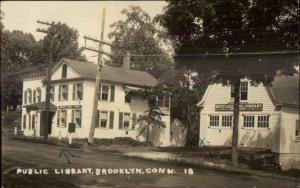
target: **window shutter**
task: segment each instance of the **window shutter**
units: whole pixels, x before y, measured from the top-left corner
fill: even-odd
[[[122,129],[123,127],[123,113],[121,112],[119,112],[119,129]]]
[[[113,129],[114,121],[114,111],[110,111],[110,119],[109,128],[112,129]]]
[[[57,126],[61,125],[60,124],[60,111],[57,111]]]
[[[101,86],[102,88],[101,84],[99,87],[98,100],[101,100]]]
[[[76,122],[74,120],[74,116],[75,110],[72,110],[71,121],[72,123]]]
[[[62,93],[61,94],[62,90],[61,91],[62,87],[60,86],[59,86],[59,93],[58,100],[61,101],[61,97]]]
[[[73,83],[73,88],[72,99],[75,100],[75,89],[76,85],[74,84]]]
[[[133,113],[132,116],[132,129],[135,129],[135,126],[137,122],[136,113]]]
[[[67,95],[66,100],[68,100],[68,97],[69,93],[68,95],[69,91],[68,93],[69,89],[69,85],[66,85],[66,87],[67,93],[66,91]]]
[[[28,126],[29,130],[31,129],[31,116],[29,112],[28,117],[29,117],[28,120],[29,118],[29,122]]]
[[[96,117],[96,123],[95,127],[99,127],[100,114],[100,110],[97,110]]]
[[[110,95],[111,93],[110,100],[112,102],[114,102],[115,96],[115,86],[113,85],[111,85],[111,91]]]

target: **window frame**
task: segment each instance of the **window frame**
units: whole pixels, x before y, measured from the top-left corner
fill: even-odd
[[[270,115],[258,115],[257,117],[257,121],[256,125],[258,129],[269,129],[270,127]],[[260,117],[263,118],[262,120],[260,120]],[[264,125],[267,124],[267,126]],[[263,119],[265,118],[267,119]],[[263,125],[260,125],[261,124]]]
[[[67,72],[68,68],[67,64],[63,64],[62,67],[62,72],[61,77],[62,79],[66,79],[67,78],[67,74],[68,70]]]
[[[81,82],[79,83],[74,83],[73,86],[73,98],[72,96],[73,100],[78,101],[84,100],[83,99],[83,83]],[[81,96],[79,99],[78,95],[78,92],[81,92]],[[78,89],[78,85],[81,85],[81,91],[79,90]]]
[[[220,115],[209,115],[209,127],[211,128],[215,128],[220,127]]]
[[[69,96],[68,98],[69,93],[68,89],[69,90],[68,84],[62,84],[60,85],[59,86],[59,98],[60,100],[58,101],[68,101],[68,100]],[[63,96],[64,92],[65,92],[66,96],[66,98],[63,98]],[[64,90],[64,86],[66,86],[66,87],[65,91]]]
[[[110,100],[109,99],[110,93],[110,89],[109,85],[105,84],[101,84],[101,90],[100,97],[101,99],[99,100],[109,102]],[[104,100],[103,97],[103,90],[104,92],[103,87],[107,87],[107,100]]]
[[[82,110],[80,109],[72,109],[72,115],[71,122],[74,123],[75,123],[76,127],[77,128],[81,128],[82,126]],[[76,117],[77,114],[76,113],[78,110],[80,115],[78,116],[80,117]],[[80,123],[77,123],[76,119],[80,119]]]
[[[28,91],[27,98],[28,96],[28,104],[32,104],[32,90],[30,89],[26,90]]]
[[[233,115],[222,115],[221,123],[221,127],[224,128],[231,128],[233,125]]]
[[[109,114],[108,111],[104,110],[102,111],[100,111],[99,126],[99,128],[103,128],[104,129],[108,128],[108,126],[109,116],[108,118]],[[102,114],[105,113],[106,113],[106,119],[104,119]],[[102,124],[105,120],[105,126],[106,127],[102,126]]]
[[[50,86],[49,93],[50,97],[50,101],[53,102],[54,102],[55,98],[55,86]]]
[[[58,121],[57,120],[58,125],[56,126],[61,127],[67,127],[67,110],[65,109],[61,109],[59,110],[58,111],[57,117]],[[63,120],[62,113],[63,112],[65,112],[65,119],[64,117],[65,121],[65,124],[62,124],[62,118]]]
[[[129,112],[123,112],[123,122],[122,126],[123,124],[123,129],[128,130],[126,129],[131,129],[131,113]],[[126,114],[129,115],[129,120],[127,120],[125,121],[125,116]],[[128,126],[126,127],[125,128],[125,123],[127,124],[128,122]]]
[[[254,129],[255,127],[255,115],[243,115],[243,128],[248,129]],[[254,125],[252,126],[245,126],[247,122],[247,125],[251,124],[250,123]],[[252,118],[247,120],[246,119],[246,118]],[[251,120],[253,117],[253,123]]]
[[[41,88],[39,87],[37,88],[36,89],[36,99],[37,103],[40,103],[41,101]]]
[[[247,101],[248,99],[248,93],[249,85],[248,81],[241,81],[240,84],[240,94],[239,92],[240,101]],[[231,99],[234,98],[234,87],[235,86],[231,85],[230,94]],[[242,99],[242,92],[246,92],[246,99]],[[246,87],[242,85],[245,84],[246,84]],[[245,89],[247,91],[242,91]]]

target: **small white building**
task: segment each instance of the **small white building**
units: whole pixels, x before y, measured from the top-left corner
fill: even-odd
[[[290,77],[282,76],[276,78],[272,83],[272,87],[267,87],[261,84],[256,86],[252,85],[246,80],[241,80],[239,127],[239,147],[252,147],[269,149],[275,153],[279,153],[280,161],[282,168],[300,168],[300,137],[299,114],[299,76],[292,76]],[[197,105],[201,108],[200,117],[200,139],[199,143],[210,146],[230,146],[232,139],[233,111],[233,101],[232,88],[229,86],[224,86],[220,84],[209,85],[202,99]]]
[[[129,60],[127,59],[122,67],[103,66],[101,74],[101,86],[98,98],[97,125],[95,131],[94,138],[101,138],[128,137],[142,141],[146,138],[139,134],[139,125],[137,120],[148,108],[147,100],[135,94],[132,91],[151,86],[155,86],[158,82],[155,78],[146,72],[129,70]],[[88,138],[92,116],[92,110],[97,70],[97,66],[92,63],[78,61],[67,59],[63,59],[53,67],[51,72],[50,105],[51,116],[49,126],[49,136],[58,137],[67,137],[69,134],[68,129],[70,121],[76,124],[74,137],[81,138]],[[23,97],[22,120],[22,129],[27,136],[43,136],[43,128],[45,125],[45,94],[46,92],[45,77],[28,77],[23,80]],[[166,115],[161,118],[166,123],[166,128],[159,128],[151,130],[150,135],[150,140],[154,146],[168,146],[170,139],[170,119],[169,112],[170,102],[169,98],[159,95],[158,100],[161,109]]]

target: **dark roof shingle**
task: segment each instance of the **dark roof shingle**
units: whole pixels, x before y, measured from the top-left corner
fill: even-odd
[[[101,80],[104,81],[109,81],[122,83],[130,85],[145,86],[154,86],[158,84],[158,81],[152,76],[149,73],[142,71],[129,70],[122,67],[103,66],[101,73]],[[97,67],[95,64],[87,62],[77,61],[78,60],[63,59],[63,61],[67,63],[83,77],[91,79],[95,79],[96,77],[97,71]]]

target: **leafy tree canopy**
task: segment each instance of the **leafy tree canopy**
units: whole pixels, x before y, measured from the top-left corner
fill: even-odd
[[[158,29],[153,22],[148,14],[139,7],[132,6],[127,9],[122,10],[122,14],[127,18],[124,20],[120,20],[111,25],[113,31],[108,34],[109,37],[112,41],[112,63],[116,65],[122,65],[123,60],[123,56],[127,53],[131,54],[132,69],[141,70],[148,71],[158,78],[160,68],[167,64],[171,62],[171,59],[163,48],[167,43],[168,41],[164,32]],[[156,54],[161,56],[140,56],[138,57],[133,55],[149,55],[152,54]]]

